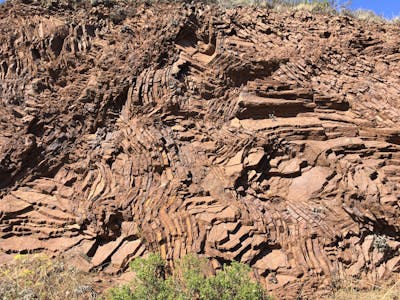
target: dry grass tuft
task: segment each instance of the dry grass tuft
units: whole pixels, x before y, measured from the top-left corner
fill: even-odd
[[[66,299],[95,299],[97,295],[90,285],[90,277],[70,266],[61,260],[51,259],[42,254],[28,255],[17,254],[12,262],[0,266],[0,299],[7,300],[11,300],[22,299],[26,300],[35,299],[51,300]]]
[[[246,6],[252,6],[268,8],[281,12],[286,11],[296,11],[300,10],[304,11],[308,11],[316,13],[333,13],[337,12],[337,6],[335,0],[208,0],[212,3],[214,2],[218,4],[223,7]]]
[[[369,286],[361,285],[361,283],[356,280],[346,280],[341,282],[337,290],[328,300],[400,300],[400,278],[397,278],[396,280],[386,283],[378,285],[374,284],[370,284]]]
[[[384,18],[378,15],[374,12],[370,10],[366,10],[360,9],[352,12],[352,14],[355,18],[369,22],[378,23],[386,22],[387,20]]]
[[[315,13],[332,14],[337,12],[335,4],[333,2],[335,1],[326,1],[322,0],[318,1],[309,1],[297,1],[293,2],[287,1],[278,1],[271,7],[276,11],[307,11]]]

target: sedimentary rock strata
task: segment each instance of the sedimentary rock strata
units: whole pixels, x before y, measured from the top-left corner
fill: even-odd
[[[369,24],[346,17],[311,14],[307,12],[276,13],[270,10],[250,8],[223,9],[197,4],[126,5],[122,2],[108,7],[83,4],[50,8],[14,1],[0,7],[0,250],[3,261],[15,253],[45,252],[54,255],[69,255],[73,263],[86,270],[96,270],[116,275],[126,270],[131,259],[155,251],[171,261],[191,252],[208,257],[215,269],[234,259],[251,265],[257,278],[279,299],[319,298],[329,292],[334,281],[349,276],[376,281],[385,279],[400,271],[400,207],[400,100],[400,30],[395,25]]]

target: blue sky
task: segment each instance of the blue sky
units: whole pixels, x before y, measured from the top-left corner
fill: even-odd
[[[400,16],[400,0],[351,0],[352,3],[350,7],[352,9],[361,9],[359,8],[373,10],[376,14],[381,15],[382,15],[386,18],[391,19],[396,16]]]
[[[373,10],[377,14],[385,17],[386,18],[390,19],[396,16],[400,16],[400,0],[350,0],[351,3],[350,8],[355,10],[356,9],[366,9]],[[348,0],[339,0],[339,3],[344,3],[349,2]],[[4,0],[0,0],[0,3],[4,2]]]

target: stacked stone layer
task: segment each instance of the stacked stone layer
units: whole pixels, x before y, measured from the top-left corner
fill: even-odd
[[[263,9],[239,8],[224,10],[202,5],[171,4],[126,6],[61,8],[52,10],[13,1],[0,7],[0,250],[3,261],[17,253],[44,252],[53,255],[69,255],[71,262],[86,270],[99,270],[113,275],[126,270],[131,259],[157,251],[170,262],[192,252],[208,257],[214,268],[233,260],[249,264],[260,281],[280,299],[319,298],[328,293],[334,281],[351,276],[371,281],[385,280],[400,271],[400,150],[400,73],[399,26],[365,23],[345,17],[320,15],[305,12],[277,13]],[[122,9],[127,14],[123,21],[113,18]]]

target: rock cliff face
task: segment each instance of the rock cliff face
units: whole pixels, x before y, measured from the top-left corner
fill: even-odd
[[[157,252],[170,261],[192,252],[208,257],[215,269],[225,262],[237,260],[251,265],[259,279],[278,299],[319,298],[326,294],[334,281],[349,276],[381,281],[400,271],[400,99],[400,28],[393,25],[373,25],[345,17],[317,15],[305,12],[283,13],[251,8],[220,9],[199,4],[117,5],[91,7],[80,3],[76,8],[61,6],[51,9],[15,1],[0,7],[0,250],[3,261],[16,253],[46,252],[52,255],[71,255],[71,262],[87,270],[100,270],[113,275],[126,270],[130,260],[150,252]]]

